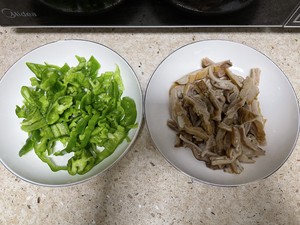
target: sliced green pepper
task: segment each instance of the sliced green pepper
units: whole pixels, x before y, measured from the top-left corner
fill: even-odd
[[[121,106],[123,107],[124,111],[124,118],[121,119],[120,125],[127,127],[134,124],[136,120],[137,116],[136,104],[135,103],[133,99],[129,97],[123,97],[121,101]]]
[[[52,171],[67,170],[70,175],[81,174],[85,174],[115,151],[118,146],[125,140],[129,141],[128,134],[129,130],[134,127],[137,115],[135,102],[130,97],[125,97],[121,98],[124,90],[124,86],[121,77],[118,65],[114,71],[107,71],[101,74],[98,74],[101,65],[92,55],[88,61],[83,57],[76,56],[78,63],[76,66],[72,67],[65,63],[62,67],[45,63],[44,65],[32,63],[27,63],[28,68],[34,73],[35,77],[30,78],[32,87],[22,86],[21,93],[24,99],[22,107],[16,106],[15,112],[18,117],[23,119],[21,123],[21,128],[28,133],[28,137],[24,145],[19,152],[20,157],[33,149],[38,157],[50,167]],[[57,156],[67,155],[69,153],[75,154],[68,161],[67,165],[60,166],[55,164],[51,158]],[[62,149],[55,150],[57,141],[63,144]]]
[[[60,117],[61,114],[73,104],[73,97],[71,96],[63,96],[59,98],[53,104],[50,108],[48,114],[47,112],[46,119],[48,124],[52,124],[58,121]]]
[[[67,170],[67,166],[59,166],[54,163],[47,155],[47,147],[49,140],[45,138],[42,138],[40,142],[35,144],[34,149],[36,154],[43,162],[47,163],[51,170],[55,172],[62,170]]]
[[[68,171],[70,175],[80,174],[81,175],[86,173],[91,170],[94,166],[95,160],[92,154],[88,151],[84,149],[80,150],[82,151],[77,151],[73,157],[69,159],[67,166]]]

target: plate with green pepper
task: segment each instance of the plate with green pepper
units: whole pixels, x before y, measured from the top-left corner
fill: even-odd
[[[2,144],[0,155],[2,164],[14,174],[24,180],[34,184],[49,186],[65,186],[79,183],[87,180],[105,171],[117,162],[130,148],[137,136],[142,122],[142,94],[139,82],[133,70],[124,58],[111,49],[98,43],[82,40],[63,40],[44,45],[33,50],[25,55],[12,65],[0,81],[0,118],[3,129],[0,138]]]

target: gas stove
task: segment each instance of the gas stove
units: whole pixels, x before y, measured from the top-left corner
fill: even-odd
[[[37,27],[98,27],[103,28],[110,27],[123,28],[164,27],[270,27],[293,28],[300,28],[300,5],[299,0],[286,0],[282,1],[274,0],[255,0],[246,7],[234,12],[208,15],[197,14],[182,10],[172,5],[167,0],[126,0],[121,4],[113,9],[98,14],[88,15],[77,15],[59,12],[42,4],[37,0],[1,0],[0,5],[0,26],[7,26],[28,28]]]

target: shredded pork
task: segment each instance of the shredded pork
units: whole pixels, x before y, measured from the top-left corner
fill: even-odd
[[[169,106],[171,118],[167,122],[168,126],[176,132],[176,138],[175,147],[187,147],[191,150],[196,159],[205,162],[207,167],[214,169],[220,169],[230,173],[240,174],[243,170],[242,163],[254,163],[256,158],[266,154],[262,148],[266,143],[266,135],[264,129],[266,121],[261,113],[258,99],[259,89],[260,69],[256,68],[252,69],[249,76],[244,78],[233,73],[230,69],[232,65],[230,60],[216,63],[205,57],[202,61],[202,68],[186,75],[174,82],[169,92],[170,97]]]

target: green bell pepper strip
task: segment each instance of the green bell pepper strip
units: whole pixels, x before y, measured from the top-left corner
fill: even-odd
[[[90,141],[90,137],[93,131],[94,130],[100,116],[99,114],[96,114],[91,117],[91,118],[88,122],[88,124],[84,131],[84,133],[79,137],[82,137],[81,144],[80,142],[80,147],[78,148],[85,148],[89,142]]]
[[[21,91],[21,93],[23,97],[29,104],[34,105],[39,108],[41,108],[41,105],[39,101],[39,97],[40,97],[38,92],[35,92],[33,89],[26,86],[22,86]]]
[[[47,126],[47,124],[45,120],[44,119],[40,119],[39,121],[32,123],[34,124],[27,125],[23,125],[22,123],[21,128],[24,131],[29,132],[39,129],[44,128],[42,127]]]
[[[59,166],[54,163],[46,154],[47,154],[47,151],[44,150],[47,149],[47,145],[49,141],[48,139],[44,138],[42,138],[40,142],[35,144],[34,149],[34,150],[36,154],[43,162],[47,163],[50,168],[53,172],[56,172],[62,170],[67,170],[67,166]]]
[[[102,150],[103,151],[97,153],[97,158],[96,156],[95,164],[98,164],[111,155],[113,152],[112,153],[109,149],[106,149]]]
[[[90,91],[86,93],[82,98],[80,102],[80,109],[85,110],[88,105],[92,104],[93,100],[93,98],[92,91],[91,93]]]
[[[40,79],[41,77],[41,75],[43,72],[47,67],[46,65],[33,63],[27,62],[26,64],[29,69],[36,75],[36,77]]]
[[[80,150],[82,151],[77,151],[73,157],[69,159],[67,165],[67,169],[70,175],[75,175],[77,174],[82,175],[86,173],[92,169],[94,167],[95,163],[95,159],[91,153],[85,149]]]
[[[118,126],[116,131],[112,134],[111,133],[108,135],[108,139],[103,145],[104,148],[110,152],[113,153],[114,151],[118,146],[124,139],[127,135],[127,134],[124,127],[120,126]]]
[[[92,56],[91,57],[88,61],[87,63],[87,67],[89,72],[89,76],[93,79],[95,79],[96,78],[98,74],[98,70],[100,69],[100,65],[98,61]]]
[[[33,149],[35,145],[38,141],[40,138],[40,134],[39,130],[35,130],[35,131],[30,132],[30,134],[26,141],[25,145],[23,145],[23,146],[19,152],[19,156],[21,157],[26,154],[30,151],[33,150]]]
[[[76,128],[71,131],[70,134],[70,138],[68,143],[65,149],[63,149],[61,153],[70,153],[72,151],[76,151],[76,147],[77,141],[78,136],[83,132],[91,117],[92,116],[87,115],[81,119],[76,126]],[[57,154],[58,156],[58,153]]]
[[[50,108],[46,116],[46,120],[48,124],[52,124],[58,121],[60,117],[61,114],[73,104],[73,97],[71,96],[63,96],[59,98],[53,103],[53,104]]]
[[[56,123],[50,126],[50,128],[54,138],[57,138],[69,135],[70,133],[68,125],[66,123],[62,122],[63,123]]]
[[[124,111],[124,118],[120,121],[120,125],[127,127],[134,124],[136,120],[137,116],[136,104],[135,103],[133,99],[129,97],[123,97],[121,101],[121,106],[123,107]]]
[[[48,68],[44,70],[42,74],[42,78],[40,83],[39,86],[42,90],[49,91],[55,88],[57,81],[60,76],[60,72],[59,70],[49,69]]]
[[[35,143],[34,142],[31,138],[32,137],[28,137],[26,141],[25,145],[23,145],[23,146],[19,152],[19,156],[21,157],[26,154],[33,149]]]

